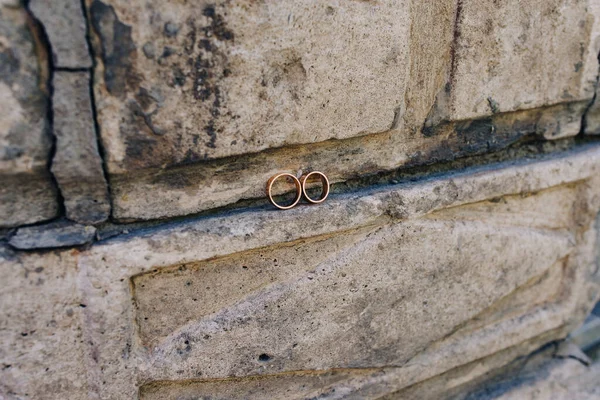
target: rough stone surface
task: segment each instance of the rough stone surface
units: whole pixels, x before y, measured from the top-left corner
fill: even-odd
[[[261,1],[59,0],[53,3],[0,0],[0,247],[0,399],[130,400],[253,399],[555,399],[598,398],[598,322],[592,311],[600,296],[600,142],[579,132],[595,133],[600,107],[594,101],[599,68],[600,0],[495,0]],[[274,173],[317,170],[323,170],[336,185],[326,203],[279,212],[257,200],[195,216],[191,214],[262,196],[266,180]],[[52,189],[52,173],[62,196]],[[166,222],[157,219],[186,215]]]
[[[473,168],[455,174],[336,196],[318,207],[299,207],[286,213],[259,209],[170,224],[104,241],[85,249],[23,254],[2,247],[0,267],[7,281],[0,290],[5,315],[0,320],[6,334],[0,339],[1,395],[9,398],[130,399],[176,399],[216,397],[225,399],[406,398],[416,387],[433,399],[436,393],[465,393],[465,384],[485,379],[497,369],[551,341],[564,337],[587,316],[598,298],[597,217],[600,206],[600,147],[588,147],[533,161]]]
[[[549,358],[546,354],[542,353],[523,361],[518,361],[506,368],[507,373],[500,377],[484,383],[480,389],[463,396],[454,397],[458,399],[505,400],[513,399],[534,400],[566,400],[579,399],[596,400],[600,399],[600,363],[589,366],[574,358],[556,357]]]
[[[37,249],[61,247],[75,246],[89,243],[95,237],[96,229],[92,226],[86,226],[66,221],[59,221],[43,225],[19,228],[9,241],[10,245],[18,249]]]
[[[333,398],[379,398],[477,361],[481,375],[572,331],[592,308],[598,296],[595,218],[600,207],[597,181],[599,150],[594,147],[541,161],[477,169],[437,179],[386,187],[353,195],[334,196],[320,207],[300,207],[288,212],[257,210],[187,222],[103,242],[79,255],[79,284],[83,289],[89,350],[97,361],[87,374],[91,384],[103,398],[131,398],[139,394],[143,399],[205,397],[220,393],[227,398],[260,398],[264,392],[275,398],[308,398],[326,394]],[[455,387],[469,378],[469,374],[456,378]],[[301,387],[301,392],[288,396],[286,390]]]
[[[0,227],[10,227],[42,221],[56,216],[58,209],[56,194],[51,177],[46,167],[50,155],[51,141],[48,130],[47,109],[48,105],[46,81],[48,74],[46,59],[43,46],[40,42],[40,33],[29,18],[26,11],[18,5],[0,3],[0,105],[0,182]]]
[[[108,152],[108,161],[112,172],[187,163],[256,151],[296,143],[316,142],[332,138],[343,138],[388,130],[394,123],[396,108],[400,106],[406,81],[408,40],[410,33],[409,1],[405,1],[323,3],[313,1],[225,2],[167,3],[157,0],[134,3],[125,0],[105,1],[88,1],[92,26],[97,36],[98,80],[96,87],[99,115]]]
[[[541,1],[524,1],[517,0],[482,2],[475,0],[462,0],[458,2],[452,68],[450,74],[451,93],[448,103],[448,115],[450,120],[475,118],[495,112],[502,112],[576,100],[591,99],[594,94],[598,51],[598,1],[555,0]]]
[[[92,65],[92,60],[90,56],[86,38],[86,24],[80,0],[54,0],[50,1],[38,0],[30,0],[29,7],[33,14],[43,25],[49,40],[52,53],[53,65],[58,68],[90,68]]]
[[[99,153],[90,97],[90,74],[86,72],[64,72],[58,71],[54,73],[53,82],[54,92],[53,97],[54,131],[56,138],[56,150],[52,163],[52,172],[58,183],[64,202],[67,217],[74,221],[85,224],[90,224],[102,222],[108,218],[110,211],[110,205],[107,185],[104,175],[101,158]]]
[[[598,23],[594,1],[554,0],[484,4],[474,1],[401,1],[322,3],[311,0],[297,1],[176,3],[88,0],[98,64],[95,87],[102,136],[114,190],[115,217],[123,220],[161,218],[192,213],[262,195],[263,184],[274,171],[320,168],[341,181],[357,175],[488,151],[507,145],[506,130],[495,125],[498,120],[513,120],[509,130],[512,141],[527,134],[554,139],[578,134],[583,113],[593,97],[598,67]],[[151,181],[168,181],[158,191]]]
[[[83,324],[83,312],[85,305],[81,301],[76,282],[77,274],[76,259],[72,252],[53,252],[41,254],[16,253],[0,245],[0,273],[3,279],[0,288],[0,354],[0,399],[38,399],[59,400],[70,399],[77,400],[89,399],[85,374],[86,365]]]
[[[442,124],[429,130],[427,135],[397,134],[384,133],[340,141],[331,141],[309,145],[295,146],[188,166],[128,175],[112,176],[111,187],[114,218],[121,220],[155,219],[188,214],[229,204],[242,199],[264,197],[264,184],[276,172],[316,170],[325,171],[329,179],[333,183],[400,167],[411,167],[449,160],[468,155],[482,154],[504,148],[524,138],[536,135],[560,135],[561,129],[568,127],[579,131],[581,115],[587,105],[585,101],[513,113],[499,114],[483,119]],[[555,122],[561,120],[569,123],[561,126]]]

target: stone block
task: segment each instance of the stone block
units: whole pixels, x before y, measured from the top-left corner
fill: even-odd
[[[58,214],[57,195],[47,166],[51,148],[51,134],[48,128],[48,97],[47,82],[48,74],[47,55],[41,42],[39,30],[31,21],[25,9],[20,6],[1,3],[0,8],[0,105],[0,182],[0,227],[12,227],[24,224],[29,224],[53,218]]]
[[[449,120],[477,118],[491,113],[527,109],[578,100],[592,100],[597,75],[598,39],[599,32],[597,1],[554,0],[544,1],[522,1],[516,0],[489,2],[482,2],[475,0],[460,0],[458,4],[452,66],[450,77],[451,88],[447,111]],[[579,133],[578,129],[567,134],[573,135]]]
[[[86,22],[80,0],[54,0],[50,1],[38,0],[33,0],[29,2],[29,8],[33,14],[40,22],[43,26],[49,40],[53,59],[53,65],[57,68],[68,68],[72,69],[83,68],[90,68],[92,65],[92,60],[90,56],[86,36]]]
[[[74,221],[85,224],[92,224],[105,221],[110,213],[110,205],[107,186],[99,152],[90,96],[90,74],[86,72],[68,72],[58,71],[54,73],[53,82],[54,92],[53,96],[54,132],[56,139],[56,150],[52,163],[52,172],[58,183],[64,202],[67,217]]]
[[[499,6],[472,1],[402,2],[391,1],[324,4],[311,0],[293,1],[175,4],[156,1],[133,3],[123,0],[89,0],[88,5],[97,57],[95,90],[99,120],[113,192],[114,217],[122,221],[163,218],[188,214],[262,196],[265,181],[275,172],[320,169],[331,175],[335,183],[361,175],[426,164],[494,151],[525,137],[560,138],[579,134],[583,115],[593,97],[597,73],[598,11],[591,1],[510,2]]]
[[[98,364],[89,373],[96,382],[112,381],[98,388],[101,397],[154,399],[221,396],[225,398],[309,398],[327,394],[330,398],[381,398],[458,369],[479,365],[477,372],[457,374],[454,386],[499,367],[549,341],[563,338],[583,320],[596,301],[600,284],[596,256],[600,149],[595,146],[539,160],[477,168],[442,177],[332,197],[324,205],[299,207],[289,211],[255,210],[189,221],[102,242],[79,255],[88,335]]]
[[[95,32],[99,67],[96,85],[99,119],[107,149],[110,172],[116,173],[143,168],[186,164],[293,144],[344,138],[389,130],[394,123],[396,110],[401,105],[408,63],[407,41],[410,34],[409,1],[323,3],[312,1],[227,2],[169,3],[158,0],[132,3],[126,0],[88,1],[92,26]]]
[[[10,238],[9,244],[15,248],[25,250],[75,246],[85,244],[90,242],[95,238],[96,229],[92,226],[86,226],[66,221],[58,221],[42,225],[24,227],[17,229],[16,233]]]

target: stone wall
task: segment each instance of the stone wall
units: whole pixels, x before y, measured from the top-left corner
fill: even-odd
[[[600,46],[600,2],[593,0],[505,0],[250,1],[184,2],[105,0],[0,0],[0,270],[0,399],[344,399],[537,398],[598,397],[599,368],[573,345],[591,349],[599,337],[596,318],[580,327],[600,297],[600,109],[596,99]],[[326,172],[332,184],[330,197],[322,204],[279,211],[268,205],[263,191],[268,178],[278,172],[304,173],[315,170]]]

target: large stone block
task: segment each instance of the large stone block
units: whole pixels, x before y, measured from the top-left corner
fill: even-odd
[[[58,213],[57,195],[47,166],[51,148],[51,134],[48,129],[47,110],[48,106],[47,87],[48,70],[45,50],[40,41],[40,33],[22,6],[0,3],[0,105],[0,181],[0,227],[9,227],[33,223],[52,218]]]
[[[96,361],[88,374],[101,398],[129,398],[138,395],[143,399],[219,396],[226,398],[306,398],[327,394],[332,398],[377,398],[398,393],[412,385],[476,363],[476,372],[456,378],[455,386],[474,374],[479,376],[570,332],[587,315],[598,297],[599,282],[597,261],[600,151],[596,146],[540,160],[479,168],[439,178],[375,189],[367,192],[335,196],[319,207],[303,206],[287,212],[255,210],[183,223],[98,244],[78,256],[90,352]]]
[[[169,3],[151,0],[133,3],[125,0],[88,1],[92,24],[98,39],[99,69],[97,86],[99,118],[109,153],[108,160],[112,172],[116,173],[134,169],[187,163],[258,151],[290,144],[316,142],[334,138],[338,139],[388,130],[392,126],[406,83],[410,18],[409,1],[349,2],[330,5],[312,1],[226,2]]]
[[[550,139],[578,134],[583,114],[593,96],[597,69],[597,13],[588,1],[559,0],[500,5],[449,0],[434,2],[413,1],[339,2],[328,4],[312,1],[225,2],[173,3],[148,0],[144,2],[87,0],[98,63],[95,86],[98,114],[113,191],[114,216],[121,220],[150,219],[193,213],[261,195],[264,184],[273,171],[320,169],[331,173],[333,181],[347,180],[355,176],[497,150],[527,135],[539,135]]]

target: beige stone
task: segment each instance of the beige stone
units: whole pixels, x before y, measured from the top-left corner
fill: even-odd
[[[287,212],[252,210],[171,224],[105,241],[84,250],[17,254],[5,249],[1,257],[7,283],[3,287],[3,328],[12,334],[3,335],[0,350],[3,367],[0,395],[27,398],[171,399],[216,396],[229,399],[258,398],[288,399],[318,397],[371,399],[402,394],[419,384],[434,394],[443,389],[456,390],[546,343],[563,337],[582,321],[598,297],[596,216],[600,207],[598,179],[600,148],[589,146],[533,161],[473,168],[455,174],[334,196],[319,207],[302,206]]]
[[[273,393],[274,398],[290,398],[284,388],[306,385],[298,399],[328,393],[333,398],[378,398],[526,342],[527,346],[509,354],[526,354],[542,344],[564,336],[581,322],[597,298],[598,289],[594,222],[598,209],[598,148],[589,148],[528,163],[480,168],[445,177],[333,197],[319,207],[300,207],[288,212],[256,210],[188,222],[95,245],[79,257],[80,278],[91,354],[96,354],[97,365],[88,372],[89,384],[104,398],[131,398],[139,392],[147,399],[232,393]],[[477,376],[512,360],[509,356],[490,364],[482,363]],[[453,384],[458,387],[469,376],[462,376]],[[261,376],[250,381],[246,376]]]
[[[85,342],[83,316],[84,307],[77,286],[76,251],[71,252],[35,254],[15,253],[2,247],[0,251],[0,272],[3,278],[0,287],[0,332],[0,399],[68,399],[77,400],[89,399],[85,373],[87,364],[92,362],[92,355],[85,356]]]
[[[480,2],[476,0],[464,0],[458,2],[456,38],[451,76],[452,89],[448,112],[449,120],[474,118],[494,112],[503,112],[592,98],[595,88],[599,33],[597,1],[573,1],[569,0]],[[578,129],[570,134],[578,134]]]
[[[146,171],[142,173],[112,176],[111,187],[113,215],[117,220],[156,219],[193,213],[230,204],[243,199],[265,197],[265,182],[277,172],[286,171],[296,172],[314,170],[325,171],[331,183],[342,182],[355,178],[401,167],[406,168],[499,150],[534,134],[549,136],[561,136],[562,128],[576,126],[579,130],[580,120],[573,115],[583,112],[588,103],[579,102],[528,111],[502,114],[479,120],[443,124],[431,129],[429,136],[397,135],[389,132],[341,141],[331,141],[309,145],[296,146],[197,164],[190,166]],[[556,120],[566,122],[561,126]]]
[[[581,119],[594,94],[597,71],[598,14],[595,0],[572,3],[568,0],[534,1],[497,5],[447,0],[435,2],[403,1],[318,3],[313,1],[223,2],[188,5],[151,1],[143,3],[88,0],[97,59],[95,90],[100,127],[113,189],[114,216],[120,220],[156,219],[189,214],[261,196],[265,181],[275,172],[319,169],[331,174],[334,181],[344,181],[357,176],[501,149],[523,137],[538,135],[551,139],[576,135],[581,129]]]
[[[99,118],[108,151],[109,169],[114,173],[141,168],[195,162],[289,145],[344,138],[388,130],[394,123],[396,109],[401,106],[406,79],[410,22],[409,1],[319,3],[309,0],[290,2],[202,2],[193,4],[147,1],[142,3],[114,0],[104,2],[89,1],[90,16],[98,39],[99,68],[96,88]]]

